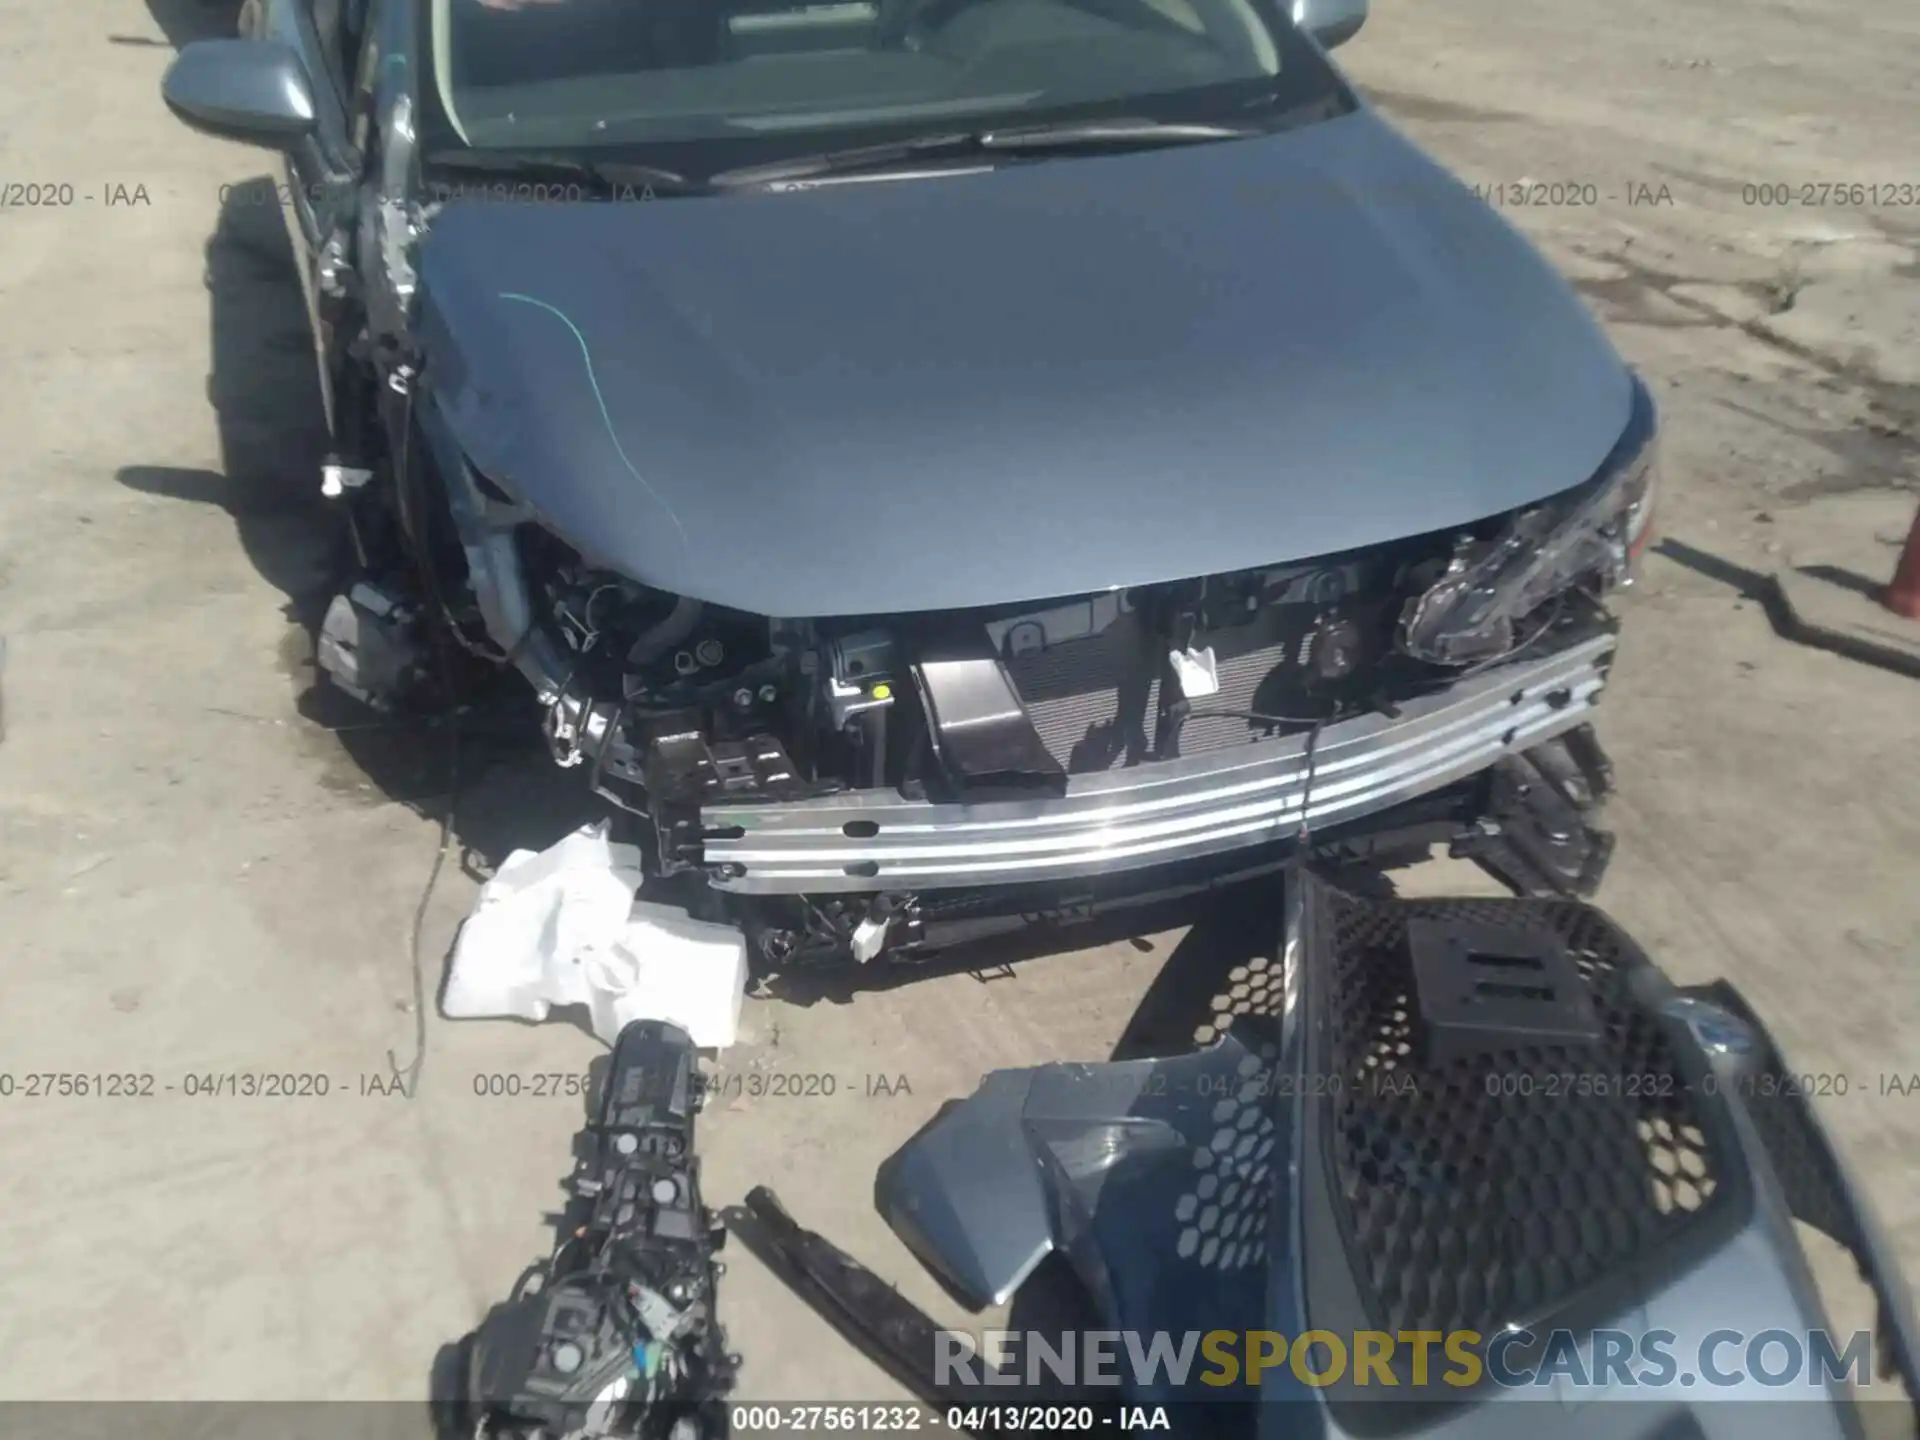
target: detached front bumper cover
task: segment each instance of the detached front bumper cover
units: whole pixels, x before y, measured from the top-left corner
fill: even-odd
[[[1847,1249],[1878,1300],[1879,1374],[1920,1395],[1920,1328],[1893,1249],[1773,1041],[1738,992],[1725,982],[1679,990],[1596,908],[1572,901],[1364,900],[1301,874],[1288,878],[1282,954],[1249,979],[1261,1003],[1206,1050],[1186,1056],[993,1072],[972,1097],[948,1106],[880,1168],[875,1202],[899,1236],[969,1310],[1005,1303],[1051,1252],[1063,1256],[1082,1280],[1105,1332],[1346,1329],[1487,1307],[1523,1326],[1673,1331],[1678,1351],[1727,1330],[1830,1328],[1789,1220],[1815,1226]],[[1555,1387],[1479,1385],[1468,1390],[1306,1389],[1281,1383],[1199,1396],[1157,1379],[1144,1388],[1120,1378],[1074,1403],[1210,1402],[1176,1410],[1176,1432],[1320,1437],[1593,1435],[1623,1440],[1861,1440],[1861,1416],[1834,1382],[1718,1394],[1698,1386],[1608,1393],[1602,1405],[1569,1404]],[[1315,1075],[1354,1080],[1342,1062],[1396,1051],[1400,1034],[1377,1035],[1370,1021],[1407,998],[1361,983],[1399,936],[1434,923],[1580,956],[1578,989],[1606,1022],[1599,1050],[1529,1049],[1526,1037],[1448,1060],[1413,1045],[1421,1082],[1360,1091],[1307,1082]],[[1001,1383],[963,1396],[938,1360],[936,1323],[832,1243],[797,1226],[764,1188],[747,1199],[760,1229],[751,1242],[809,1302],[928,1404],[1023,1399]],[[1480,1084],[1433,1087],[1441,1068],[1479,1075],[1550,1074],[1572,1054],[1614,1082],[1616,1061],[1637,1062],[1643,1086],[1479,1102]],[[1682,1145],[1715,1181],[1698,1203],[1649,1219],[1646,1205],[1677,1172],[1658,1159]],[[1510,1224],[1408,1224],[1423,1215],[1482,1214],[1485,1195],[1461,1212],[1455,1203],[1476,1184],[1517,1208]],[[1499,1296],[1468,1284],[1462,1243],[1498,1256]],[[1337,1184],[1343,1146],[1361,1167]],[[1404,1242],[1379,1249],[1383,1224]]]

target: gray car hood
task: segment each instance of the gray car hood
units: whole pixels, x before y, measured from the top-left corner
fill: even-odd
[[[798,617],[935,610],[1062,596],[1319,556],[1481,519],[1580,483],[1598,467],[1630,417],[1629,374],[1576,296],[1515,231],[1368,110],[1270,137],[770,194],[575,205],[448,205],[419,254],[426,384],[476,467],[532,506],[590,558],[662,589],[760,613]]]

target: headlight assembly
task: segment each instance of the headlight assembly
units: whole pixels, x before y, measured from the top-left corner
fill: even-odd
[[[1494,538],[1464,546],[1438,580],[1408,604],[1400,622],[1400,648],[1415,658],[1441,665],[1465,665],[1495,659],[1515,649],[1525,619],[1556,595],[1583,584],[1598,594],[1631,581],[1637,560],[1652,537],[1652,515],[1657,483],[1656,424],[1651,396],[1636,376],[1632,413],[1627,429],[1597,476],[1576,490],[1516,514]]]

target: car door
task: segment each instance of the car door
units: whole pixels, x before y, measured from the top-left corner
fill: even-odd
[[[307,72],[317,118],[314,132],[288,150],[285,209],[294,256],[314,335],[319,385],[330,429],[338,433],[334,379],[340,348],[349,332],[340,322],[348,291],[347,278],[357,185],[365,162],[354,142],[350,120],[357,38],[349,21],[366,6],[347,0],[264,0],[257,34],[292,48]]]

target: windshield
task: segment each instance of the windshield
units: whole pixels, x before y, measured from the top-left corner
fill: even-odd
[[[1341,89],[1328,67],[1268,0],[670,0],[432,0],[432,59],[439,109],[461,143],[475,149],[596,149],[721,141],[747,141],[755,156],[857,142],[868,132],[897,134],[964,124],[1031,124],[1062,117],[1232,118],[1251,103],[1292,105],[1329,99]]]

